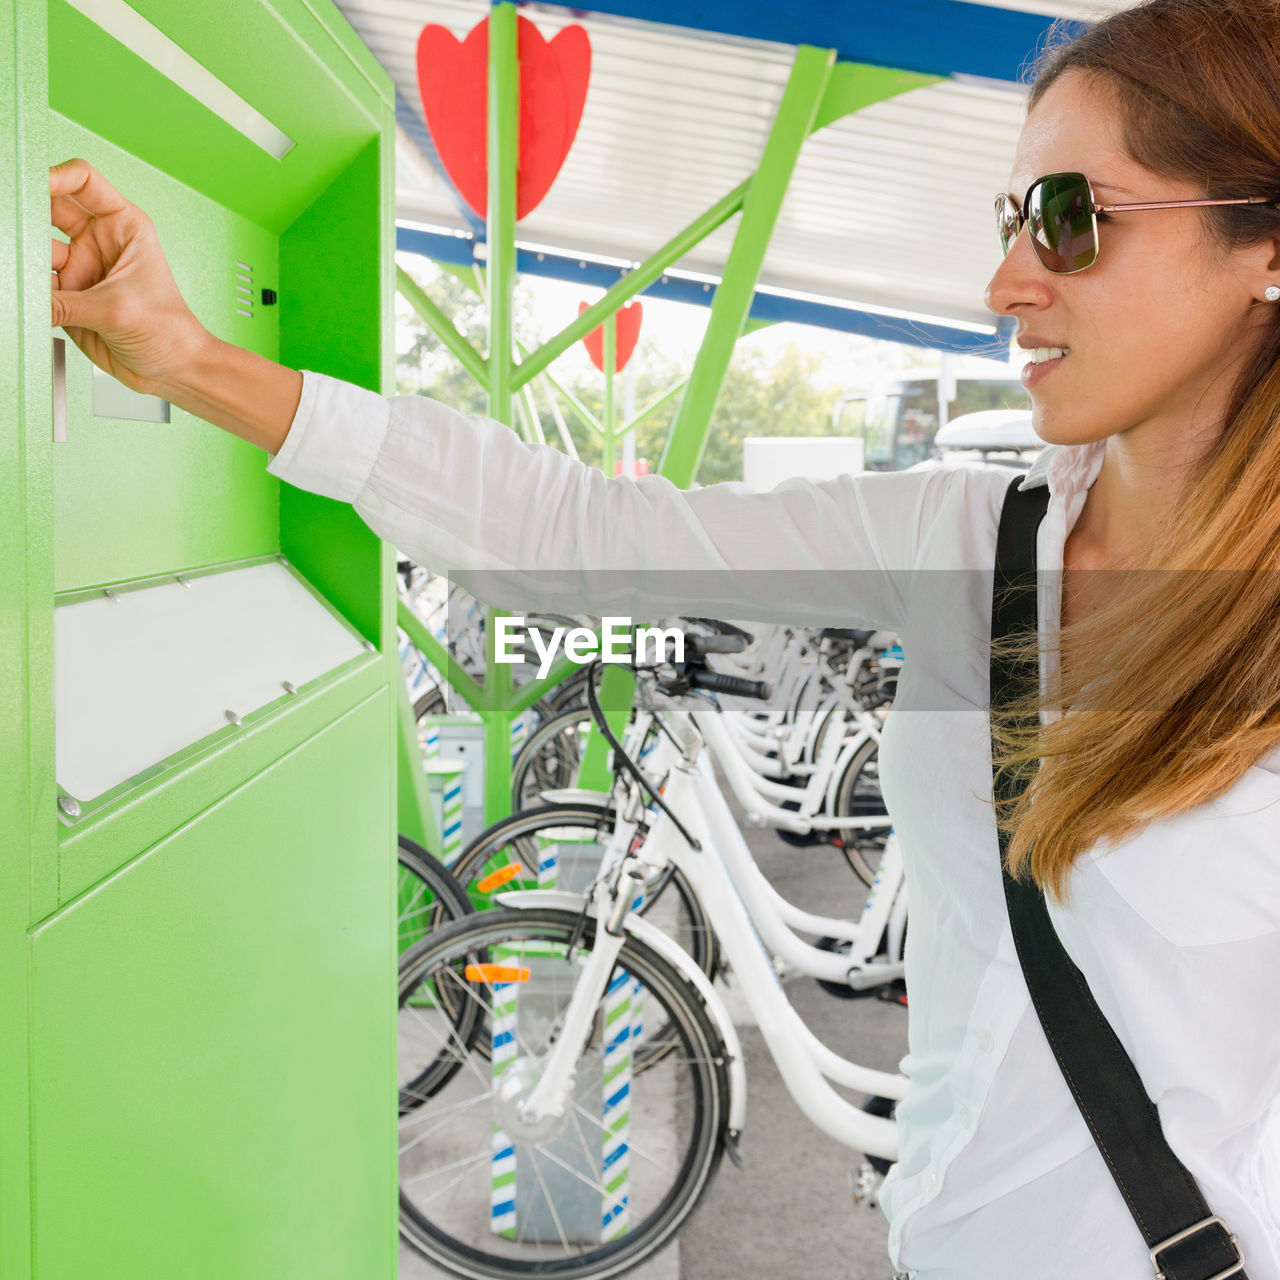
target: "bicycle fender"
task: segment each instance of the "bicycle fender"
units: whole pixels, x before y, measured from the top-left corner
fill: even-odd
[[[585,788],[560,788],[539,793],[538,800],[557,804],[588,803],[606,805],[611,797],[609,792],[592,790]]]
[[[836,763],[828,780],[822,806],[819,812],[832,815],[838,786],[846,767],[853,756],[868,741],[868,734],[856,732],[845,740],[837,757]]]
[[[740,1040],[728,1009],[709,978],[684,949],[654,924],[632,913],[624,921],[627,932],[653,949],[694,986],[703,1000],[712,1022],[722,1039],[728,1054],[729,1100],[729,1134],[735,1142],[739,1140],[746,1116],[746,1072]],[[511,890],[493,895],[500,905],[515,908],[547,907],[580,913],[583,905],[582,895],[560,890]]]

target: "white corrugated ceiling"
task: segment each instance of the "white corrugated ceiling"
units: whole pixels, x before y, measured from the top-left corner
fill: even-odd
[[[765,262],[761,285],[852,303],[986,325],[993,321],[982,305],[982,291],[999,258],[990,208],[993,194],[1004,187],[1024,108],[1020,92],[983,83],[945,81],[863,109],[812,136],[803,151]],[[576,19],[566,8],[532,4],[521,7],[548,39],[573,20],[587,28],[594,54],[589,92],[577,139],[551,193],[519,226],[519,239],[569,252],[638,262],[755,170],[795,52],[791,46],[713,37],[677,28],[593,15]],[[427,22],[445,26],[460,38],[486,15],[487,0],[338,0],[338,6],[393,80],[402,97],[421,122],[415,63],[417,35]],[[462,229],[466,224],[449,189],[402,136],[397,183],[399,218]],[[718,276],[732,242],[736,218],[681,262],[680,269]],[[996,0],[1003,7],[1082,19],[1122,5],[1076,0]]]

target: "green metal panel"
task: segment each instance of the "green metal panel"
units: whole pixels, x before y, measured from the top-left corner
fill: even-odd
[[[55,507],[54,511],[56,590],[63,591],[253,557],[279,551],[279,482],[265,472],[260,450],[175,408],[168,424],[95,417],[92,405],[92,363],[67,341],[68,442],[55,448]],[[277,308],[256,307],[253,320],[236,315],[235,263],[250,263],[256,283],[278,290],[277,239],[246,218],[224,211],[216,202],[174,182],[142,160],[59,115],[51,113],[45,155],[47,164],[82,154],[152,217],[179,285],[197,315],[216,335],[274,359],[278,352]]]
[[[42,905],[33,918],[40,919],[60,905],[68,903],[163,839],[183,816],[202,811],[287,752],[296,743],[316,733],[387,682],[385,664],[371,657],[367,663],[299,698],[285,710],[221,741],[206,753],[150,784],[135,802],[115,805],[65,832],[60,843],[57,901]],[[344,790],[352,784],[335,780]]]
[[[387,800],[389,690],[382,689],[37,930],[33,942],[36,1263],[39,1276],[134,1280],[141,1276],[342,1278],[393,1275],[395,1243],[381,1193],[396,1154],[387,1094],[369,1085],[384,1076],[394,1013],[388,948],[392,868],[386,852],[392,835]]]
[[[390,91],[386,78],[331,4],[289,0],[278,3],[183,4],[170,0],[139,0],[131,6],[184,48],[198,52],[196,59],[259,110],[297,145],[278,161],[215,116],[125,46],[109,38],[64,0],[49,0],[50,105],[196,191],[279,235],[310,207],[367,144],[380,99]]]
[[[393,300],[391,239],[394,225],[394,190],[384,166],[389,148],[372,139],[350,165],[281,239],[281,360],[292,367],[318,370],[379,391],[393,390],[389,371],[395,348],[386,331]],[[395,654],[391,550],[378,541],[350,506],[285,486],[280,495],[281,549],[315,586],[319,587],[370,641]],[[389,132],[393,120],[388,110],[381,123]],[[362,288],[352,289],[352,281],[364,282]]]
[[[44,273],[25,270],[24,253],[45,210],[19,179],[41,139],[27,135],[22,125],[42,110],[46,93],[44,64],[26,60],[24,50],[44,44],[44,6],[21,0],[0,0],[0,294],[9,304],[0,309],[0,726],[0,948],[0,1277],[28,1275],[30,1254],[27,925],[33,864],[54,865],[54,815],[50,785],[53,749],[52,726],[43,710],[52,705],[51,634],[52,555],[47,522],[49,486],[49,434],[27,438],[27,420],[42,421],[41,388],[48,385],[49,343],[29,344],[19,318],[47,287]]]
[[[52,444],[47,164],[81,153],[152,215],[183,291],[214,333],[262,353],[388,392],[392,376],[393,96],[389,82],[328,0],[134,1],[134,7],[296,141],[283,160],[272,159],[61,0],[0,0],[0,128],[16,145],[0,145],[0,289],[15,302],[0,320],[0,788],[0,1267],[4,1280],[74,1276],[393,1276],[395,1267],[394,862],[391,555],[347,506],[295,492],[265,474],[262,454],[175,410],[168,425],[93,416],[90,367],[68,343],[68,442]],[[53,628],[54,592],[228,562],[280,550],[377,649],[372,652],[74,825],[60,823],[54,801]],[[235,314],[235,263],[251,263],[255,288],[277,288],[279,306]]]

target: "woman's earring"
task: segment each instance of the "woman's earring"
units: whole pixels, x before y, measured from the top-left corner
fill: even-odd
[[[1267,287],[1264,293],[1265,299],[1269,302],[1275,302],[1280,301],[1280,286],[1273,285]]]

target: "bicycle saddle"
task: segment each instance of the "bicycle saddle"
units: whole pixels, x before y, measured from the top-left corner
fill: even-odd
[[[876,633],[875,629],[864,630],[840,628],[823,628],[820,633],[821,639],[844,640],[851,642],[856,648],[867,648],[871,637]]]

